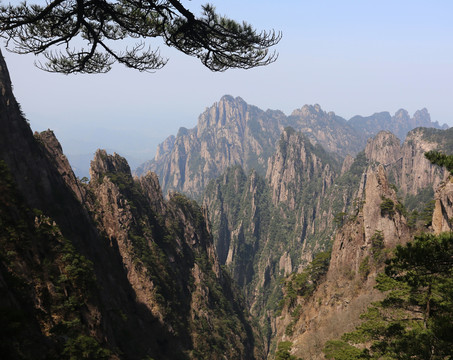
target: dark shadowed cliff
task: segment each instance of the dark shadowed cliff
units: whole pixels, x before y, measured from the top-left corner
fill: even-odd
[[[33,135],[12,94],[10,81],[4,60],[0,57],[0,172],[0,271],[1,353],[12,359],[68,358],[169,359],[248,359],[261,358],[259,339],[251,325],[244,303],[227,274],[220,268],[203,208],[178,193],[165,202],[156,177],[150,173],[139,180],[132,178],[128,164],[122,157],[98,151],[92,163],[90,183],[82,183],[76,179],[58,142],[51,131]]]

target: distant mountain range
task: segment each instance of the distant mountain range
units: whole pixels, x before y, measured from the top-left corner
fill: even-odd
[[[429,127],[444,129],[449,127],[432,121],[426,109],[418,110],[411,118],[406,110],[400,109],[393,117],[387,112],[376,113],[368,117],[356,116],[348,121],[332,112],[324,112],[319,105],[306,105],[294,111],[288,116],[277,110],[264,111],[247,103],[239,97],[224,96],[200,115],[197,126],[192,129],[181,128],[176,137],[171,136],[158,146],[155,158],[139,166],[135,171],[135,175],[141,175],[149,171],[155,172],[160,179],[164,193],[175,190],[197,197],[210,180],[218,176],[231,165],[241,165],[246,171],[254,169],[263,176],[267,170],[269,157],[275,152],[282,130],[289,126],[303,133],[312,143],[320,145],[338,159],[342,159],[347,155],[353,156],[365,147],[367,139],[375,135],[382,130],[390,131],[402,140],[410,130],[419,127]]]

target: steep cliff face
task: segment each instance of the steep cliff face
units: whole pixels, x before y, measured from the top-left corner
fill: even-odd
[[[287,128],[282,134],[277,151],[269,160],[268,170],[265,181],[254,171],[248,178],[240,167],[231,168],[224,175],[208,186],[204,196],[204,201],[210,212],[210,217],[214,227],[217,248],[221,261],[229,265],[236,261],[240,252],[238,251],[241,241],[247,243],[247,239],[256,239],[244,255],[255,256],[257,249],[265,247],[268,242],[274,246],[288,251],[293,258],[298,258],[302,247],[306,246],[307,236],[318,232],[316,219],[321,216],[327,216],[322,211],[322,202],[337,175],[339,166],[335,160],[319,146],[314,146],[302,133],[297,133],[291,128]],[[246,274],[243,269],[237,268],[233,273]],[[308,248],[317,247],[313,243]],[[283,246],[283,241],[288,244]]]
[[[438,234],[442,232],[453,231],[453,177],[449,176],[445,181],[440,184],[436,190],[435,195],[435,206],[433,216],[432,225],[434,233]]]
[[[84,195],[84,189],[76,178],[67,158],[63,153],[62,148],[53,131],[49,130],[40,133],[36,132],[34,134],[35,139],[44,146],[45,151],[44,154],[51,164],[52,162],[66,185],[69,186],[79,202],[83,201]]]
[[[2,194],[0,201],[0,297],[0,317],[2,325],[0,348],[3,357],[10,359],[34,359],[78,357],[83,351],[92,356],[97,353],[97,359],[106,358],[110,355],[115,358],[106,348],[97,331],[105,325],[105,320],[101,314],[95,286],[96,280],[92,263],[77,251],[72,243],[64,237],[58,225],[40,210],[29,208],[4,160],[0,160],[0,187]],[[103,336],[114,342],[107,330]]]
[[[11,324],[19,319],[23,326],[16,332],[13,327],[3,334],[2,342],[11,358],[36,358],[77,356],[77,349],[82,345],[91,348],[90,353],[99,352],[99,359],[104,353],[103,347],[120,348],[127,354],[134,347],[141,353],[142,346],[132,341],[126,346],[122,341],[122,334],[118,334],[118,316],[113,310],[120,309],[131,314],[139,310],[133,301],[133,293],[124,278],[120,265],[104,245],[86,210],[79,201],[83,193],[75,183],[75,178],[61,152],[61,148],[49,131],[35,139],[18,106],[11,91],[11,84],[4,60],[0,55],[0,80],[2,91],[0,106],[0,158],[4,166],[2,180],[8,180],[2,190],[1,235],[1,253],[2,298],[8,299],[2,310],[3,314],[17,314],[5,322]],[[135,319],[123,328],[125,332],[135,327],[142,330],[144,337],[152,335]],[[102,284],[104,291],[99,291],[93,283]],[[138,343],[144,338],[140,335],[137,339]],[[145,319],[147,314],[139,312]],[[107,294],[117,294],[113,298]]]
[[[282,123],[285,117],[280,111],[263,111],[253,106],[247,104],[240,98],[234,98],[230,96],[224,96],[220,101],[207,109],[199,118],[197,127],[190,130],[181,128],[175,140],[169,137],[159,149],[155,159],[148,164],[143,166],[140,171],[152,170],[157,173],[165,193],[169,190],[177,190],[195,196],[199,194],[209,181],[222,173],[227,167],[237,164],[242,166],[246,169],[255,169],[260,173],[264,173],[267,160],[274,148],[274,142],[278,137],[283,127]]]
[[[443,169],[433,165],[424,157],[424,153],[431,150],[447,151],[448,152],[452,150],[443,140],[448,138],[451,134],[451,130],[439,130],[424,128],[420,128],[410,131],[402,147],[402,162],[400,186],[403,194],[417,194],[420,190],[429,186],[435,189],[444,178],[445,172]],[[430,135],[433,132],[437,134],[439,138],[431,138]]]
[[[374,288],[376,272],[381,269],[388,249],[408,241],[411,236],[404,217],[398,210],[396,192],[390,187],[383,166],[374,169],[369,168],[362,182],[362,207],[354,218],[345,224],[337,234],[333,243],[330,264],[324,281],[319,284],[315,292],[309,297],[298,297],[295,303],[288,307],[288,302],[277,322],[277,339],[293,342],[292,353],[297,356],[313,359],[323,359],[322,349],[326,340],[337,337],[344,332],[354,328],[359,321],[359,316],[370,302],[378,299],[379,295]],[[293,311],[296,306],[300,306],[301,311]]]
[[[59,171],[55,165],[61,166],[62,171],[70,177],[70,173],[67,169],[68,165],[63,158],[55,159],[55,163],[51,162],[45,148],[42,143],[47,144],[47,139],[51,141],[51,133],[45,133],[40,141],[36,142],[28,125],[12,92],[10,78],[3,57],[0,52],[0,87],[1,91],[0,102],[0,150],[0,155],[12,173],[20,190],[26,193],[27,200],[32,208],[44,204],[59,214],[58,193],[61,189],[66,187],[63,177],[59,176]],[[74,200],[75,193],[65,200],[69,203]],[[66,215],[80,216],[74,213]],[[60,150],[55,148],[56,153]]]
[[[272,200],[274,204],[285,203],[292,212],[301,202],[300,196],[304,197],[304,191],[314,179],[321,179],[322,183],[320,196],[324,195],[327,189],[332,183],[335,176],[334,169],[331,168],[334,163],[331,159],[331,163],[324,161],[329,156],[320,148],[316,149],[308,140],[304,135],[289,128],[283,132],[276,152],[269,160],[266,178],[272,190]]]
[[[400,141],[395,135],[388,131],[381,131],[373,138],[368,139],[366,148],[365,149],[365,155],[370,161],[382,164],[386,166],[395,164],[397,161],[401,160],[401,150]]]
[[[266,340],[270,341],[272,334],[272,322],[281,293],[279,281],[282,277],[298,269],[312,259],[314,252],[324,248],[328,243],[330,237],[315,239],[315,234],[324,230],[326,222],[332,224],[333,213],[323,207],[324,198],[332,185],[338,171],[339,166],[335,160],[318,145],[314,146],[303,134],[297,133],[291,128],[286,128],[282,134],[277,152],[270,158],[266,180],[253,171],[248,175],[238,166],[228,169],[223,175],[208,185],[204,195],[204,204],[209,210],[217,252],[222,263],[226,265],[239,285],[243,288],[252,312],[259,320],[266,333]]]
[[[204,205],[209,211],[209,217],[211,221],[215,244],[221,263],[225,264],[232,276],[244,292],[250,310],[262,328],[266,351],[272,335],[271,323],[277,302],[281,295],[281,289],[277,286],[281,271],[292,271],[290,248],[294,248],[294,244],[289,237],[290,230],[286,227],[280,214],[273,206],[271,199],[270,191],[263,178],[253,171],[249,175],[245,174],[242,168],[236,166],[227,170],[222,177],[210,182],[204,194]],[[284,260],[281,254],[285,254]]]
[[[244,222],[250,219],[254,219],[245,226],[250,227],[249,232],[253,234],[252,224],[256,224],[256,206],[252,206],[248,209],[244,209],[242,205],[246,203],[245,198],[248,198],[248,180],[242,168],[238,166],[229,168],[218,180],[209,183],[206,193],[204,204],[209,210],[212,221],[213,230],[218,236],[215,241],[216,248],[219,259],[222,264],[231,265],[232,262],[237,260],[237,255],[239,252],[239,240],[238,235],[244,233]],[[239,278],[243,276],[247,278],[247,272],[242,269],[237,274],[233,270],[233,275],[238,282],[243,285],[245,281]],[[240,221],[239,229],[235,228]],[[251,203],[255,202],[254,197]]]
[[[150,173],[138,180],[133,179],[125,159],[116,154],[111,156],[102,151],[97,151],[90,170],[91,180],[89,186],[91,210],[100,228],[119,253],[129,281],[136,294],[137,301],[145,306],[149,311],[170,334],[174,334],[174,341],[179,341],[191,358],[205,357],[216,358],[225,354],[232,358],[253,358],[254,347],[252,329],[242,314],[240,302],[236,299],[227,275],[221,270],[202,209],[194,202],[178,194],[172,194],[168,202],[163,199],[155,175]],[[207,323],[212,325],[209,336],[205,327]]]
[[[261,358],[260,346],[249,323],[245,307],[227,274],[220,269],[203,210],[193,202],[177,193],[165,202],[155,174],[148,174],[137,181],[133,179],[127,162],[119,156],[98,151],[90,169],[91,179],[89,184],[80,183],[73,174],[58,142],[50,130],[33,136],[14,99],[5,65],[0,56],[2,95],[0,99],[0,187],[2,195],[0,199],[0,318],[5,331],[1,333],[1,353],[12,359],[29,359],[52,358],[141,359],[146,357],[172,359],[192,359],[219,358],[246,359]]]
[[[319,146],[313,146],[303,133],[297,133],[290,128],[286,128],[282,135],[276,153],[270,158],[266,178],[270,187],[274,206],[281,208],[285,219],[294,217],[296,238],[302,243],[306,240],[307,234],[313,234],[317,231],[315,221],[321,210],[322,201],[337,175],[339,166],[333,157],[326,152]]]
[[[449,145],[443,141],[449,137],[449,131],[445,131],[425,128],[418,128],[409,132],[409,133],[402,146],[396,136],[389,132],[381,132],[373,138],[368,140],[367,146],[365,152],[367,158],[370,162],[384,165],[392,182],[398,187],[402,196],[412,195],[415,196],[422,190],[429,188],[432,190],[436,188],[440,182],[444,179],[445,171],[438,167],[433,165],[425,158],[424,153],[431,150],[449,151]],[[429,135],[434,132],[436,137]]]

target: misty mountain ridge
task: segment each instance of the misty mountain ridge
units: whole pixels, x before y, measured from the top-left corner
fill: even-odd
[[[297,131],[301,131],[313,144],[319,144],[339,160],[349,155],[353,156],[364,148],[368,139],[384,129],[391,132],[403,140],[409,131],[417,127],[431,127],[445,130],[448,125],[432,121],[426,109],[416,111],[412,118],[404,109],[398,110],[393,117],[387,112],[376,113],[367,117],[355,116],[348,121],[332,112],[325,112],[319,104],[307,105],[295,110],[288,116],[278,110],[262,110],[255,106],[247,104],[242,98],[226,95],[203,112],[199,117],[197,125],[191,129],[181,128],[176,136],[171,135],[157,147],[155,158],[139,166],[133,174],[139,176],[150,170],[157,173],[165,194],[170,190],[180,191],[195,197],[199,196],[202,190],[210,180],[220,175],[230,165],[241,165],[247,171],[253,169],[264,176],[267,170],[267,161],[276,149],[276,145],[284,128],[290,126]]]

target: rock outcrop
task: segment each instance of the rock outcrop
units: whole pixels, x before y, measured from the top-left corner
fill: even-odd
[[[433,216],[432,225],[434,233],[438,234],[442,232],[453,231],[453,176],[449,176],[445,181],[440,184],[436,190],[435,195],[435,206]]]
[[[170,334],[175,334],[175,340],[183,340],[183,346],[193,347],[192,352],[208,355],[215,358],[220,355],[215,348],[210,347],[204,327],[205,321],[214,325],[210,337],[215,345],[231,358],[253,358],[254,349],[252,343],[253,335],[246,319],[230,305],[237,306],[228,279],[228,275],[221,270],[202,209],[194,202],[178,194],[172,194],[168,202],[164,200],[155,175],[150,173],[138,180],[132,178],[129,167],[125,159],[116,154],[111,156],[102,151],[98,151],[91,165],[89,190],[93,197],[90,202],[91,210],[99,227],[118,251],[126,271],[129,282],[134,290],[137,298]],[[222,314],[228,314],[229,319],[236,329],[243,329],[234,334],[229,331]],[[233,352],[224,347],[236,343]]]
[[[322,208],[322,202],[337,175],[339,166],[335,160],[318,145],[314,146],[302,133],[297,133],[291,128],[286,128],[282,134],[277,151],[269,160],[266,182],[253,170],[247,178],[241,167],[232,167],[215,181],[210,183],[204,195],[205,206],[209,209],[215,235],[216,246],[221,262],[228,265],[241,286],[249,283],[254,275],[238,264],[248,264],[250,269],[251,260],[261,258],[256,252],[268,247],[280,248],[282,253],[277,252],[274,256],[283,256],[283,251],[288,251],[296,261],[286,261],[285,269],[289,271],[288,266],[300,266],[300,253],[306,245],[309,250],[320,245],[307,244],[307,237],[317,233],[318,227],[325,228],[325,222],[317,221],[319,217],[333,217],[332,213],[326,214]],[[275,268],[277,260],[273,259],[271,268]],[[245,245],[248,251],[239,251]],[[257,261],[264,264],[263,259]],[[238,259],[245,256],[249,258]],[[311,259],[311,255],[305,256]]]
[[[273,151],[275,142],[283,128],[284,113],[276,111],[263,111],[253,106],[247,104],[240,98],[234,98],[230,96],[224,96],[220,100],[200,115],[197,127],[189,130],[182,127],[177,136],[168,138],[159,148],[155,159],[137,170],[142,171],[152,170],[156,172],[161,182],[165,194],[172,189],[194,196],[198,196],[210,180],[218,176],[230,166],[235,165],[240,165],[246,169],[255,169],[260,173],[264,173],[268,158]],[[137,172],[138,176],[143,172]]]
[[[425,128],[417,128],[410,132],[402,145],[396,136],[389,132],[381,132],[373,138],[369,139],[365,151],[367,159],[372,163],[381,164],[386,168],[392,183],[398,187],[402,196],[411,195],[417,195],[420,191],[429,187],[434,190],[444,178],[445,174],[444,170],[430,163],[424,156],[425,152],[433,150],[449,151],[448,146],[444,144],[443,139],[450,135],[445,131]],[[438,138],[430,138],[430,134],[434,131]]]
[[[413,130],[409,133],[402,146],[401,153],[402,153],[401,178],[397,185],[401,188],[402,194],[416,194],[422,189],[429,187],[435,189],[445,177],[445,170],[432,164],[425,158],[424,153],[432,150],[451,151],[441,138],[448,139],[450,130],[446,131],[424,128],[418,128]],[[435,132],[440,138],[438,139],[430,138],[431,132]]]
[[[301,133],[297,133],[291,128],[287,128],[282,134],[276,153],[270,158],[266,178],[272,193],[271,199],[275,207],[281,207],[285,218],[294,217],[295,221],[295,227],[294,231],[300,243],[304,243],[308,234],[317,233],[316,220],[321,210],[322,201],[338,173],[338,165],[334,158],[319,145],[315,146]]]
[[[255,172],[251,172],[248,177],[240,166],[230,167],[220,178],[208,185],[204,197],[204,205],[209,211],[209,216],[213,231],[216,250],[221,264],[227,266],[238,285],[245,289],[250,285],[256,275],[254,266],[257,262],[264,244],[269,224],[269,215],[271,210],[268,204],[268,192],[263,179]]]
[[[340,175],[342,175],[350,170],[351,167],[354,161],[354,158],[350,155],[348,155],[344,158],[341,170]]]
[[[320,193],[311,193],[310,196],[314,197],[318,196],[322,197],[326,193],[327,189],[331,186],[336,175],[332,167],[334,163],[333,158],[329,161],[325,161],[329,156],[321,147],[315,148],[305,136],[301,133],[297,133],[291,128],[287,128],[282,134],[276,153],[269,160],[266,178],[271,188],[272,194],[272,200],[275,206],[282,202],[292,211],[306,200],[301,198],[304,194],[310,183],[315,179],[320,179],[321,182]]]
[[[338,337],[346,331],[351,330],[359,323],[359,316],[371,302],[379,299],[379,293],[374,288],[376,272],[383,268],[386,249],[391,249],[397,244],[403,244],[410,239],[410,232],[404,217],[396,208],[398,201],[395,191],[390,187],[383,167],[379,166],[375,169],[369,168],[363,180],[362,188],[363,206],[355,218],[346,223],[337,234],[333,244],[330,265],[324,281],[308,299],[300,298],[296,301],[303,310],[294,319],[291,314],[292,310],[285,308],[282,317],[278,319],[277,324],[278,333],[277,338],[293,342],[292,353],[297,356],[313,359],[323,359],[322,349],[326,340]],[[385,202],[393,203],[394,209],[386,213],[381,205]],[[285,330],[291,322],[293,336],[285,334]]]
[[[84,190],[75,176],[73,171],[66,156],[64,155],[63,150],[53,131],[48,130],[40,133],[36,131],[34,134],[35,138],[44,146],[45,150],[44,154],[50,162],[54,163],[55,167],[63,180],[70,188],[72,190],[78,201],[82,202],[84,198]]]
[[[326,224],[332,221],[333,215],[330,210],[325,210],[323,202],[337,175],[339,166],[335,159],[318,145],[314,145],[300,132],[287,127],[282,134],[277,151],[269,160],[267,177],[263,179],[257,172],[251,171],[248,177],[240,166],[231,167],[220,177],[208,185],[204,195],[204,204],[209,210],[216,247],[221,263],[226,265],[246,296],[252,313],[264,328],[268,328],[265,340],[270,341],[272,334],[271,325],[280,291],[280,278],[307,264],[312,258],[314,253],[328,245],[329,237],[314,238],[326,228]]]
[[[386,166],[392,165],[401,160],[401,150],[400,141],[395,135],[388,131],[381,131],[373,138],[368,139],[366,148],[365,149],[365,154],[369,161],[370,161],[382,164]]]

